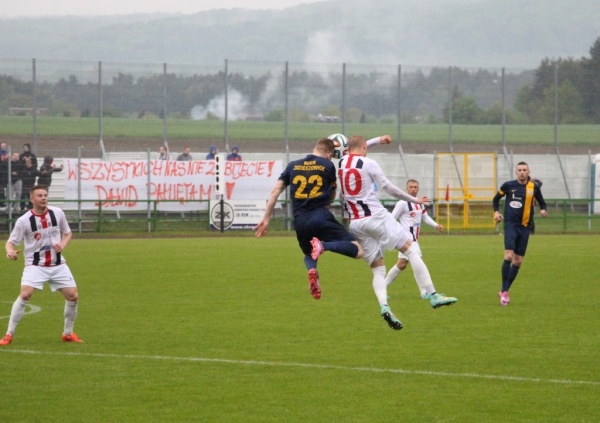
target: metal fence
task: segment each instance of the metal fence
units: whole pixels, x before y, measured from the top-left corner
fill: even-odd
[[[321,64],[225,61],[222,66],[198,66],[175,64],[149,64],[0,59],[0,77],[9,78],[14,84],[0,92],[0,115],[32,115],[31,133],[35,149],[42,146],[47,135],[37,118],[42,116],[93,117],[97,118],[97,130],[94,135],[101,150],[104,141],[122,136],[102,120],[105,116],[144,120],[158,129],[154,135],[168,145],[170,135],[180,131],[179,127],[187,118],[197,121],[198,137],[202,137],[203,122],[218,119],[222,124],[220,137],[227,151],[231,145],[246,139],[247,134],[237,132],[229,124],[236,121],[269,121],[281,123],[281,139],[287,142],[298,138],[296,123],[315,122],[334,123],[340,133],[354,132],[364,123],[375,123],[395,126],[395,137],[400,143],[420,140],[416,124],[447,124],[446,148],[452,151],[458,138],[463,138],[452,129],[457,124],[485,124],[497,126],[498,132],[494,135],[496,147],[504,152],[514,138],[508,129],[523,122],[525,116],[515,108],[524,87],[534,87],[536,70],[500,68],[462,69],[458,67],[428,67],[346,64]],[[557,65],[551,90],[546,96],[550,104],[538,104],[539,115],[546,114],[546,123],[558,128],[562,117],[570,115],[568,108],[577,106],[570,101],[572,95],[561,89]],[[557,129],[545,133],[536,143],[555,149],[562,143],[561,134]],[[74,120],[64,122],[66,137],[77,124]],[[157,118],[163,125],[155,125]]]
[[[435,177],[427,170],[414,170],[414,163],[433,162],[421,154],[436,151],[482,151],[498,153],[499,180],[511,179],[514,164],[527,153],[538,166],[532,170],[546,178],[544,189],[552,197],[570,202],[590,198],[589,185],[586,181],[592,149],[600,147],[600,125],[589,125],[589,131],[573,131],[573,125],[562,124],[561,119],[570,103],[560,86],[559,67],[554,68],[552,93],[548,93],[549,103],[538,107],[546,109],[547,123],[533,140],[523,133],[523,117],[516,107],[525,87],[531,87],[536,77],[535,69],[437,67],[338,63],[334,64],[226,61],[221,65],[148,64],[81,61],[0,59],[0,122],[7,122],[0,130],[0,141],[8,141],[16,151],[20,142],[30,142],[37,156],[76,157],[78,147],[85,146],[83,157],[110,159],[116,153],[131,154],[164,145],[177,152],[183,144],[192,144],[193,153],[204,155],[211,143],[226,151],[233,145],[242,145],[245,158],[273,154],[285,161],[306,151],[316,138],[335,132],[363,134],[365,130],[391,132],[398,145],[384,159],[392,162],[391,179],[402,187],[401,179],[410,176],[423,177],[427,190],[427,181]],[[28,127],[26,136],[12,136],[8,126],[14,123],[9,117],[19,115]],[[478,122],[469,122],[468,105],[476,107],[480,114]],[[432,144],[430,130],[443,130],[443,137]],[[266,153],[263,140],[274,140]],[[52,126],[55,118],[61,118],[58,130]],[[316,133],[306,129],[321,123]],[[135,134],[140,125],[147,129],[141,134]],[[456,108],[457,101],[470,99]],[[141,139],[142,143],[130,143],[131,139]],[[125,129],[114,122],[126,122]]]

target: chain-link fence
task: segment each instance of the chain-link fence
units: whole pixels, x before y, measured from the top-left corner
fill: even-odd
[[[585,92],[594,90],[594,76],[571,75],[572,69],[558,62],[535,69],[436,67],[408,67],[400,65],[289,63],[226,61],[221,65],[146,64],[41,60],[0,59],[0,140],[19,152],[21,144],[30,143],[37,156],[101,159],[136,159],[135,152],[145,157],[149,149],[156,155],[160,146],[166,146],[174,159],[185,146],[191,146],[193,159],[203,159],[212,144],[225,153],[236,145],[245,159],[270,156],[284,161],[310,151],[316,140],[331,133],[360,134],[370,137],[389,132],[396,142],[380,160],[390,161],[391,179],[401,187],[408,176],[434,181],[434,173],[428,169],[415,169],[415,163],[434,163],[429,157],[438,152],[482,152],[498,154],[499,180],[511,179],[513,166],[525,155],[535,162],[532,171],[542,175],[549,181],[543,189],[569,201],[590,197],[587,175],[591,156],[600,147],[600,125],[586,114]],[[430,196],[440,188],[424,182]]]
[[[0,59],[0,113],[3,123],[3,136],[28,137],[37,152],[71,150],[82,144],[91,151],[83,153],[98,157],[107,151],[134,149],[142,142],[175,146],[170,149],[177,152],[186,142],[203,151],[215,142],[221,150],[242,144],[247,149],[257,151],[266,147],[258,141],[278,142],[273,148],[288,149],[305,148],[303,142],[314,142],[315,135],[339,132],[350,134],[380,128],[391,133],[404,151],[418,152],[435,146],[439,150],[505,150],[529,148],[545,153],[554,153],[558,147],[583,153],[599,138],[600,130],[586,114],[583,92],[594,89],[592,77],[587,88],[585,77],[574,87],[570,80],[576,77],[556,64],[554,74],[541,78],[541,70],[485,69],[462,69],[458,67],[409,67],[381,65],[280,63],[225,61],[222,66],[200,66],[169,64],[148,64]],[[69,139],[76,147],[64,146]],[[314,123],[322,123],[321,128],[314,129]],[[19,115],[21,120],[7,119]],[[126,144],[125,139],[138,141]]]

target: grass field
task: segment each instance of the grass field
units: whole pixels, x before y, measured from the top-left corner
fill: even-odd
[[[40,136],[59,137],[94,137],[98,135],[98,118],[71,118],[39,116],[37,120],[37,129]],[[158,119],[103,118],[103,133],[106,138],[142,138],[163,137],[163,121]],[[220,121],[198,121],[183,119],[168,119],[168,139],[196,139],[200,136],[205,139],[223,139],[224,123]],[[228,124],[229,139],[258,140],[270,140],[281,143],[284,133],[284,122],[257,122],[233,121]],[[531,145],[554,144],[554,125],[508,125],[506,131],[506,140],[507,144]],[[453,141],[464,143],[484,143],[497,144],[501,142],[501,125],[453,125]],[[402,124],[402,139],[412,142],[425,142],[448,143],[448,126],[444,124]],[[560,125],[558,133],[560,145],[569,145],[574,144],[596,146],[600,137],[600,125]],[[330,132],[341,131],[341,124],[305,123],[291,122],[288,129],[290,140],[316,140],[323,136],[323,131]],[[3,135],[14,136],[26,136],[32,133],[32,116],[0,116],[0,125]],[[397,123],[380,123],[347,123],[345,133],[374,134],[388,133],[397,136]]]
[[[456,305],[435,310],[420,298],[411,272],[403,273],[390,288],[390,304],[406,328],[393,332],[381,318],[371,286],[371,272],[364,263],[328,253],[319,260],[323,297],[317,302],[310,296],[301,256],[294,237],[151,239],[73,239],[65,254],[80,288],[80,305],[75,330],[87,343],[74,345],[61,343],[63,299],[47,289],[34,295],[30,303],[40,311],[24,316],[10,346],[0,348],[0,422],[58,421],[112,422],[425,422],[597,422],[600,393],[600,345],[598,304],[600,272],[595,264],[600,254],[597,236],[537,235],[531,238],[525,263],[511,291],[511,305],[501,308],[497,296],[503,249],[501,236],[425,236],[420,243],[438,290],[460,298]],[[5,330],[11,305],[17,295],[23,263],[0,260],[0,330]],[[385,257],[388,268],[395,261],[395,253]]]

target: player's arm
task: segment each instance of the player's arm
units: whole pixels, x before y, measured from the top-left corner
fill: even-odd
[[[275,205],[280,194],[285,190],[286,186],[283,180],[279,179],[272,190],[269,197],[264,215],[262,219],[253,229],[256,233],[255,237],[261,237],[266,234]]]
[[[366,169],[377,185],[383,189],[387,193],[393,197],[400,200],[404,200],[418,204],[422,204],[424,202],[420,199],[412,196],[407,193],[401,189],[395,186],[384,174],[381,168],[377,162],[373,161],[369,161],[367,165],[365,165],[369,168]]]
[[[23,236],[24,230],[22,220],[18,220],[15,225],[5,245],[5,249],[7,258],[12,260],[16,260],[20,251],[16,247],[23,242],[24,234]]]
[[[497,224],[498,223],[503,220],[503,216],[500,212],[499,210],[500,206],[500,200],[505,196],[504,192],[501,186],[501,189],[497,192],[492,201],[493,208],[494,212],[494,220]]]
[[[383,182],[380,186],[384,189],[384,191],[395,198],[408,201],[419,204],[426,202],[426,197],[417,198],[410,195],[404,191],[394,185],[386,178],[384,179],[387,180],[387,184],[383,185]]]
[[[422,219],[423,222],[429,226],[433,227],[434,228],[439,231],[443,230],[443,226],[439,224],[427,214],[426,210],[423,210]]]
[[[544,199],[539,186],[536,186],[534,190],[534,196],[540,207],[540,215],[543,217],[547,217],[547,204]]]
[[[69,233],[63,233],[61,239],[62,240],[58,243],[53,245],[53,247],[56,252],[60,252],[66,248],[72,237],[72,232],[67,232]]]
[[[377,144],[383,144],[383,145],[391,143],[392,139],[390,135],[384,135],[370,139],[366,141],[367,148]]]

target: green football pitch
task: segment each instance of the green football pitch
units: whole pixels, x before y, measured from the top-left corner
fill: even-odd
[[[598,422],[598,400],[600,396],[599,271],[600,243],[598,236],[533,235],[524,264],[511,291],[511,305],[502,308],[497,297],[503,251],[502,238],[496,235],[453,236],[426,234],[421,239],[422,251],[438,290],[459,298],[456,305],[435,310],[421,300],[411,271],[403,272],[389,289],[390,305],[405,326],[401,331],[392,331],[382,319],[371,285],[372,274],[364,262],[326,252],[318,261],[323,297],[316,302],[308,292],[306,271],[294,236],[163,239],[75,239],[64,252],[80,290],[79,313],[75,329],[85,344],[62,343],[63,297],[47,289],[34,295],[9,347],[0,347],[0,422],[180,422],[425,422]],[[23,263],[0,260],[0,332],[5,330],[12,303],[17,295]],[[395,262],[395,253],[386,255],[387,268]]]

